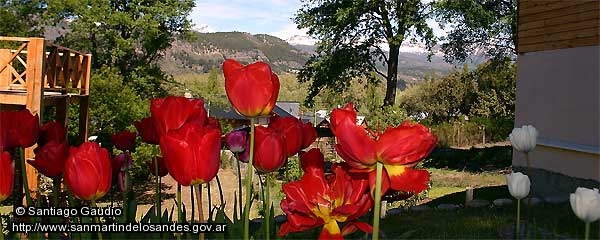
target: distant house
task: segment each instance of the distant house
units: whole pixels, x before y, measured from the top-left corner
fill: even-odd
[[[238,114],[230,103],[225,107],[219,106],[208,106],[208,115],[217,119],[226,121],[231,124],[235,128],[237,128],[245,126],[249,126],[250,122],[249,118],[242,115]],[[285,117],[293,117],[298,118],[299,114],[299,103],[287,102],[276,102],[276,105],[273,110],[273,113],[278,116]],[[267,125],[269,117],[261,117],[257,119],[257,123],[263,125]]]
[[[577,186],[597,187],[600,180],[600,33],[600,4],[596,1],[545,1],[523,0],[519,2],[517,77],[515,124],[516,128],[528,124],[534,125],[540,133],[536,148],[531,154],[530,162],[535,170],[532,173],[534,193],[542,195],[557,193],[573,192]],[[515,151],[513,155],[513,167],[522,169],[526,164],[523,154]]]

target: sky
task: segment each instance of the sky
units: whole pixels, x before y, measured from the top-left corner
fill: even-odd
[[[196,6],[190,15],[192,22],[195,26],[194,29],[204,32],[222,32],[233,31],[248,32],[254,34],[262,33],[276,36],[285,40],[295,35],[306,35],[306,31],[297,29],[295,23],[291,20],[297,11],[302,6],[300,0],[200,0],[196,0]],[[436,34],[440,36],[443,32],[434,21],[428,21]]]
[[[298,30],[291,19],[294,15],[301,5],[300,0],[229,0],[225,1],[221,0],[196,0],[196,6],[190,15],[190,17],[197,30],[201,30],[205,32],[216,32],[235,31],[248,32],[253,34],[264,33],[276,36],[280,38],[285,39],[295,35],[305,35],[306,31]]]

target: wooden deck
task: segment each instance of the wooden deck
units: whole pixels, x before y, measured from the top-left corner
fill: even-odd
[[[40,116],[40,122],[44,117],[44,108],[52,105],[55,112],[56,120],[67,126],[67,115],[69,105],[74,103],[79,105],[79,144],[87,140],[90,74],[91,66],[91,54],[83,53],[47,42],[42,38],[0,37],[0,110],[15,110],[25,108]],[[36,189],[37,183],[37,175],[32,167],[27,164],[28,181],[32,190]],[[25,150],[25,157],[29,159],[34,157],[33,149],[37,146],[33,146]]]

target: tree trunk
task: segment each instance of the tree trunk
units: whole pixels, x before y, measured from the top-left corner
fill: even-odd
[[[390,49],[389,56],[387,65],[388,69],[387,68],[386,90],[386,94],[384,100],[383,106],[393,106],[395,103],[396,92],[398,79],[397,80],[398,67],[399,45],[393,45],[389,44]]]

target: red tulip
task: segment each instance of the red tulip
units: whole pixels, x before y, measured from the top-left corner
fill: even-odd
[[[305,173],[300,180],[284,184],[282,188],[286,197],[281,201],[281,208],[286,214],[289,220],[281,226],[279,235],[284,236],[291,232],[298,232],[318,227],[324,226],[318,239],[342,239],[342,234],[347,234],[359,229],[369,232],[373,229],[367,223],[355,223],[347,224],[341,231],[337,223],[355,220],[369,211],[373,205],[373,201],[368,192],[368,181],[366,177],[360,178],[354,178],[347,172],[348,166],[343,164],[334,164],[332,168],[333,174],[325,177],[324,168],[324,157],[319,149],[311,149],[310,151],[300,154],[301,165]]]
[[[65,166],[66,161],[69,155],[69,146],[67,141],[57,142],[56,140],[52,140],[43,145],[39,146],[35,149],[35,156],[34,160],[27,160],[27,162],[35,168],[41,173],[49,178],[53,178],[61,175]]]
[[[213,179],[216,175],[219,169],[221,142],[221,135],[220,130],[192,123],[188,123],[179,129],[170,131],[160,138],[160,146],[168,172],[180,185],[187,186],[205,183]]]
[[[86,142],[77,147],[71,147],[69,156],[65,164],[64,175],[65,183],[74,195],[78,198],[84,200],[97,200],[106,194],[110,189],[112,177],[112,169],[108,151],[104,148],[100,148],[99,144],[95,142]]]
[[[60,142],[67,142],[67,131],[64,126],[60,123],[55,121],[51,121],[41,126],[40,128],[38,140],[38,146],[42,146],[51,141]]]
[[[315,127],[309,122],[302,124],[302,144],[301,149],[305,149],[309,147],[317,138],[317,133]]]
[[[14,163],[11,159],[10,152],[0,152],[0,202],[1,202],[8,198],[11,194],[13,190],[14,176]]]
[[[152,99],[150,109],[155,128],[160,142],[160,137],[169,131],[178,129],[188,122],[196,122],[201,125],[207,124],[208,120],[207,113],[204,107],[204,102],[200,99],[190,99],[183,97],[174,97],[170,96],[166,98],[156,99]]]
[[[273,73],[269,65],[263,62],[257,62],[244,66],[235,60],[227,59],[223,64],[223,71],[225,78],[225,87],[227,96],[236,111],[242,115],[249,117],[256,117],[270,114],[275,105],[276,100],[278,96],[280,85],[277,75]]]
[[[259,170],[263,172],[272,172],[277,170],[283,166],[285,162],[286,158],[286,150],[285,143],[282,136],[271,129],[261,126],[257,126],[255,129],[255,137],[254,156],[253,165]]]
[[[268,128],[273,130],[283,137],[285,142],[287,157],[290,157],[297,154],[300,149],[301,149],[303,141],[303,137],[302,133],[303,129],[302,122],[294,117],[286,117],[272,116],[270,120]]]
[[[350,102],[342,109],[334,109],[331,114],[331,128],[338,141],[335,147],[337,152],[355,171],[370,172],[370,180],[373,187],[376,177],[375,168],[376,162],[384,163],[384,169],[382,181],[382,194],[389,189],[411,193],[418,193],[426,189],[430,174],[425,170],[416,170],[412,168],[434,149],[437,138],[427,128],[419,124],[412,124],[407,121],[396,127],[389,127],[382,133],[369,133],[368,130],[356,124],[356,111]]]
[[[121,131],[111,136],[111,139],[113,143],[116,148],[122,151],[133,151],[135,147],[135,139],[137,135],[135,132],[127,131]]]
[[[167,169],[164,162],[164,158],[160,157],[155,157],[157,161],[158,167],[158,175],[159,177],[163,177],[167,175],[168,173]],[[155,163],[153,158],[152,160],[145,161],[147,165],[151,174],[156,176],[156,168]]]
[[[154,121],[151,116],[146,118],[143,118],[142,120],[134,122],[134,125],[143,141],[149,144],[157,144],[159,143],[159,139],[157,131],[154,125]]]
[[[27,148],[33,146],[37,141],[39,130],[39,119],[38,115],[33,115],[28,109],[18,111],[0,111],[0,122],[2,126],[0,129],[0,146],[5,150],[17,147]]]
[[[244,151],[248,146],[248,141],[247,137],[248,133],[246,131],[238,130],[237,131],[233,131],[226,134],[225,137],[225,142],[227,147],[231,152],[236,153],[240,153]]]

